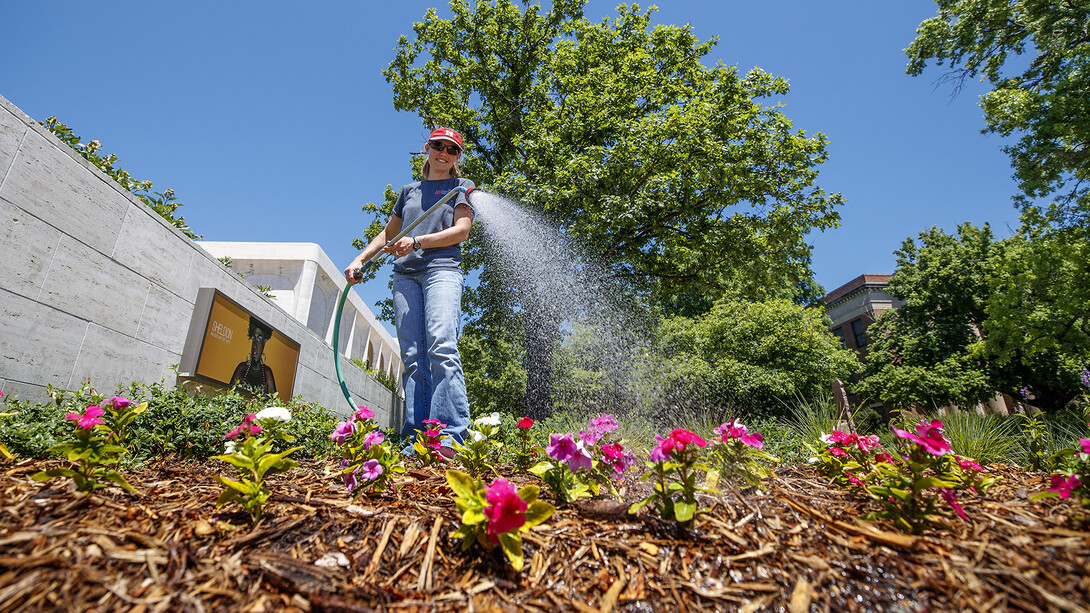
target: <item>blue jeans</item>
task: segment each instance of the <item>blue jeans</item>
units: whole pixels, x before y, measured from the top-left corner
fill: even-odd
[[[464,441],[465,432],[470,423],[470,414],[463,371],[457,344],[461,329],[461,300],[463,288],[463,276],[461,270],[442,268],[411,274],[393,274],[393,306],[402,362],[404,366],[405,418],[401,435],[410,441],[416,430],[427,430],[422,422],[426,419],[438,419],[448,426],[442,430],[460,444]]]

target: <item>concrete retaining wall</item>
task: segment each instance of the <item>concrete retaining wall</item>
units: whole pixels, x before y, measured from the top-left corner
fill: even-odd
[[[88,378],[103,393],[113,391],[118,383],[176,381],[172,367],[179,364],[199,287],[214,287],[301,344],[294,393],[343,415],[349,411],[336,379],[331,346],[238,276],[4,98],[0,97],[0,252],[0,392],[26,399],[45,400],[47,385],[75,390]],[[342,365],[348,386],[356,401],[374,409],[379,423],[388,423],[396,400],[391,392],[347,360]]]

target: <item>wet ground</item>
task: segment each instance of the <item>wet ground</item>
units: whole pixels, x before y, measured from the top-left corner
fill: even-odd
[[[627,516],[626,505],[642,496],[638,482],[622,490],[626,502],[599,500],[560,507],[552,519],[525,536],[526,567],[516,574],[498,552],[461,551],[461,540],[451,538],[459,519],[440,468],[411,469],[398,495],[351,501],[330,466],[308,460],[292,472],[270,478],[274,495],[264,519],[251,529],[246,514],[213,506],[222,488],[212,476],[225,465],[165,461],[125,473],[141,495],[108,488],[91,495],[76,494],[60,479],[41,484],[28,477],[57,461],[26,460],[0,464],[0,613],[11,611],[649,611],[1087,611],[1090,600],[1090,533],[1067,500],[1028,501],[1027,495],[1044,489],[1046,476],[998,465],[987,470],[1003,478],[984,496],[964,496],[967,521],[954,521],[953,530],[905,536],[887,524],[858,521],[870,502],[821,478],[809,466],[783,467],[764,489],[704,498],[708,510],[688,533],[646,514]],[[510,475],[517,482],[532,481],[532,475]]]

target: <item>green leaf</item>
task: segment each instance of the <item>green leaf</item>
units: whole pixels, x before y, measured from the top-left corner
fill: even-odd
[[[675,501],[674,506],[674,516],[677,521],[681,523],[686,523],[692,520],[696,513],[697,509],[696,503],[691,503],[683,501]]]
[[[527,529],[540,524],[550,518],[555,511],[555,507],[551,504],[540,500],[536,500],[529,504],[525,514],[526,522],[522,529]]]
[[[521,536],[517,533],[502,533],[498,535],[501,548],[516,572],[521,571],[524,565],[524,561]]]
[[[448,485],[457,496],[466,500],[472,500],[482,498],[479,494],[478,482],[467,474],[457,470],[451,469],[446,470],[446,477]]]

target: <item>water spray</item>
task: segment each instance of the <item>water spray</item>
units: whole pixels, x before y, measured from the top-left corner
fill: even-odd
[[[340,328],[343,309],[344,305],[353,285],[347,283],[340,296],[337,307],[333,333],[333,352],[336,375],[343,393],[350,406],[351,412],[355,412],[358,407],[352,397],[343,376],[341,364],[341,354],[339,350]],[[412,231],[415,227],[459,193],[465,193],[468,201],[468,194],[477,188],[459,186],[454,188],[411,224],[386,243],[388,245],[395,243]],[[355,279],[361,279],[363,274],[363,267],[378,255],[379,259],[374,265],[381,266],[381,256],[386,254],[380,250],[360,264],[360,268],[354,274]]]

